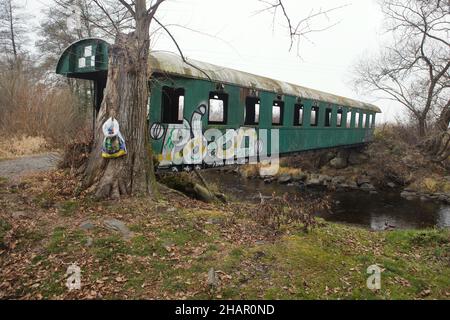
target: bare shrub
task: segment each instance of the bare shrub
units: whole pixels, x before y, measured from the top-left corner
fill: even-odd
[[[63,158],[59,164],[60,169],[71,169],[72,171],[76,170],[76,173],[82,173],[84,170],[86,162],[92,147],[92,130],[88,130],[87,128],[82,128],[84,129],[78,131],[76,135],[73,138],[64,148]]]
[[[297,168],[297,169],[308,172],[309,171],[317,171],[328,163],[332,159],[336,156],[338,152],[338,148],[328,148],[330,149],[318,150],[309,150],[299,153],[301,154],[294,155],[281,159],[280,163],[281,167]]]
[[[401,185],[408,185],[422,176],[428,176],[432,173],[443,174],[443,167],[439,164],[433,162],[420,150],[420,140],[415,131],[411,130],[408,125],[396,124],[385,124],[375,130],[374,140],[367,149],[372,167],[378,168],[376,177],[381,184],[384,181],[393,181]]]
[[[46,140],[42,137],[29,137],[24,135],[24,136],[13,137],[9,139],[5,140],[0,140],[0,158],[13,158],[13,157],[30,155],[39,153],[43,151],[48,150],[49,147]]]
[[[78,112],[78,103],[75,96],[68,87],[53,87],[45,85],[34,78],[28,70],[18,66],[17,68],[4,70],[0,71],[0,105],[1,109],[0,124],[0,131],[2,136],[10,138],[15,136],[40,137],[44,138],[50,146],[58,148],[67,144],[79,130],[85,126],[86,122],[86,114]]]
[[[408,121],[401,121],[399,120],[392,124],[384,124],[376,130],[375,134],[375,138],[377,138],[377,134],[384,134],[386,138],[388,138],[391,140],[397,140],[410,146],[415,146],[420,142],[420,138],[417,133],[417,124],[414,123],[413,118]]]
[[[264,200],[251,211],[251,215],[255,220],[263,225],[278,231],[284,225],[289,225],[295,223],[301,224],[304,232],[307,232],[313,228],[318,226],[318,223],[314,216],[314,212],[325,209],[329,207],[328,199],[314,199],[293,195],[286,194],[280,197],[273,194],[271,198],[267,200]]]

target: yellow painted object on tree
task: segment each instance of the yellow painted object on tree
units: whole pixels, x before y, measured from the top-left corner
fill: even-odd
[[[109,118],[104,124],[102,129],[105,136],[102,148],[102,157],[106,159],[112,159],[121,157],[126,155],[127,153],[125,141],[120,132],[119,123],[114,118]]]

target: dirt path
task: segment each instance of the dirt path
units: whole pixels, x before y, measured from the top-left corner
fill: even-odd
[[[0,160],[0,177],[8,178],[10,180],[16,180],[25,175],[30,173],[50,170],[56,167],[57,164],[60,159],[60,154],[51,152],[43,154],[18,158],[9,160]]]

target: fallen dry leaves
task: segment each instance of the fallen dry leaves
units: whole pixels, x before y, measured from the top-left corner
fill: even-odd
[[[207,269],[194,277],[183,275],[183,270],[188,270],[208,253],[208,248],[213,244],[218,248],[215,254],[226,256],[230,247],[255,244],[260,241],[269,242],[273,240],[273,236],[255,223],[238,223],[233,216],[233,206],[208,204],[194,200],[166,194],[162,196],[170,197],[170,204],[165,200],[154,202],[148,200],[122,199],[119,206],[112,206],[108,203],[90,201],[88,192],[77,192],[78,182],[65,171],[55,171],[29,176],[17,185],[3,185],[0,194],[0,218],[12,227],[5,234],[0,253],[0,299],[100,299],[109,298],[186,299],[201,295],[220,299],[222,290],[234,279],[232,275],[218,269],[218,285],[212,294],[206,284]],[[170,243],[162,244],[166,253],[155,251],[143,256],[113,250],[111,263],[98,258],[93,248],[85,245],[84,236],[99,239],[111,237],[111,232],[102,226],[101,219],[106,217],[120,219],[128,225],[134,225],[140,229],[135,233],[151,245],[159,242],[158,231],[164,228],[175,231],[184,228],[176,211],[188,211],[192,212],[207,211],[224,212],[223,225],[218,226],[210,222],[207,217],[195,216],[191,220],[193,230],[214,241],[188,241],[182,244]],[[82,290],[68,291],[65,287],[67,266],[75,262],[82,270]],[[176,276],[171,280],[184,284],[178,291],[161,289],[167,282],[164,269],[155,273],[154,267],[159,263],[170,266],[171,271],[178,272],[183,276]],[[95,227],[95,232],[80,230],[80,223],[91,220]],[[252,271],[253,266],[243,266],[242,276]],[[129,285],[135,281],[140,281],[144,279],[139,285]],[[125,246],[132,246],[133,242],[125,242]],[[19,215],[12,216],[17,211],[25,214]],[[120,265],[119,271],[112,264]],[[55,231],[62,230],[55,237]]]

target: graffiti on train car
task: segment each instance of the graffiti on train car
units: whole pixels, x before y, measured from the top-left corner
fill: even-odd
[[[202,120],[207,111],[206,104],[200,104],[193,113],[190,120],[184,119],[182,124],[169,124],[153,123],[150,129],[150,137],[155,140],[162,140],[162,148],[159,155],[159,167],[194,166],[218,166],[248,163],[255,164],[259,162],[265,164],[261,171],[261,175],[273,175],[277,173],[279,166],[279,129],[259,129],[248,127],[241,127],[237,129],[226,129],[221,131],[217,128],[210,128],[203,132]]]

